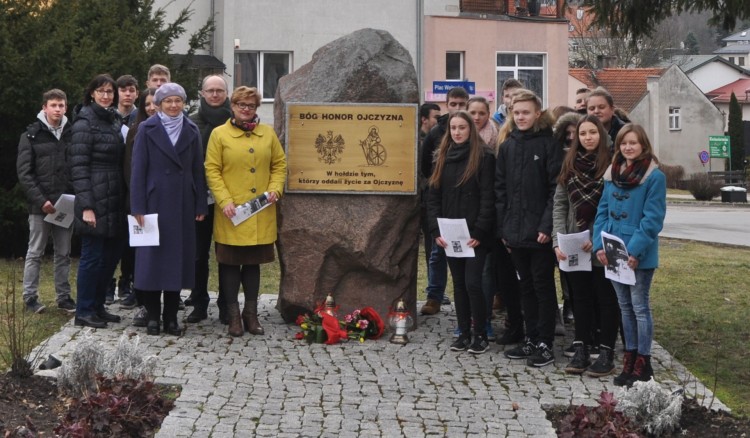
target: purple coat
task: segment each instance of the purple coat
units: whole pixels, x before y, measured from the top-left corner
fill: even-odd
[[[207,214],[207,187],[205,179],[204,161],[200,134],[196,125],[185,116],[177,144],[173,146],[158,116],[154,115],[139,125],[133,149],[130,193],[131,197],[131,215],[157,213],[161,245],[152,247],[136,247],[135,256],[134,286],[138,289],[148,291],[179,291],[194,287],[194,269],[196,253],[195,230],[195,216]]]

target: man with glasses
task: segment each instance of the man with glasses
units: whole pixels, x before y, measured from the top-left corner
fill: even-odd
[[[200,94],[200,102],[198,111],[189,117],[197,126],[201,134],[204,157],[210,135],[214,128],[225,124],[232,116],[227,84],[224,78],[218,75],[209,75],[203,79]],[[187,317],[186,322],[195,323],[208,318],[207,310],[210,299],[208,293],[209,261],[209,253],[211,245],[214,216],[213,208],[209,208],[208,214],[202,222],[196,222],[196,242],[197,248],[195,270],[195,285],[187,304],[192,304],[194,309]],[[224,324],[228,322],[224,306],[224,299],[220,288],[218,302],[220,319]]]
[[[466,90],[461,87],[454,87],[446,94],[446,105],[449,112],[439,117],[437,123],[425,137],[422,146],[421,171],[427,181],[432,174],[435,153],[448,128],[448,120],[450,115],[461,110],[466,110],[469,96]],[[444,250],[437,245],[432,245],[428,267],[427,301],[420,310],[420,314],[433,315],[439,312],[441,304],[451,304],[445,292],[447,281],[447,263]]]

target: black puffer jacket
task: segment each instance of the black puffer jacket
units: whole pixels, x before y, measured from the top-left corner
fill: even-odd
[[[73,126],[73,134],[69,160],[73,186],[75,193],[75,223],[76,231],[82,234],[104,237],[111,237],[122,235],[126,230],[125,199],[125,191],[123,171],[123,162],[125,146],[121,132],[121,124],[115,112],[93,103],[82,108],[78,114]],[[87,209],[93,209],[96,217],[96,227],[92,228],[82,221],[82,212]]]
[[[63,128],[60,140],[53,134],[45,124],[38,120],[28,126],[27,131],[21,136],[18,147],[17,163],[17,172],[19,181],[24,189],[28,200],[28,209],[30,214],[43,214],[42,207],[48,200],[54,205],[63,193],[72,193],[68,164],[66,158],[72,135],[71,125],[66,123]]]
[[[440,236],[437,218],[466,219],[471,237],[477,240],[482,244],[489,243],[494,237],[493,232],[495,220],[493,182],[494,178],[495,158],[491,151],[487,148],[482,158],[478,173],[463,185],[457,186],[458,181],[462,178],[466,167],[469,155],[469,145],[459,145],[451,144],[441,176],[439,188],[429,186],[427,199],[428,227],[433,238]]]
[[[541,248],[550,246],[550,243],[540,245],[537,241],[539,231],[551,237],[553,224],[552,220],[553,200],[562,160],[561,149],[552,136],[550,127],[545,127],[535,132],[514,130],[506,141],[500,145],[496,164],[495,187],[497,218],[497,237],[505,239],[509,247]]]

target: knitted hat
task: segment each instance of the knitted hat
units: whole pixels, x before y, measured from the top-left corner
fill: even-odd
[[[185,91],[183,87],[176,83],[169,82],[160,86],[155,93],[154,98],[154,103],[159,106],[164,98],[171,96],[179,96],[185,101],[187,100]]]

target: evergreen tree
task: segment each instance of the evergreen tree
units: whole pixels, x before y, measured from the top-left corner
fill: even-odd
[[[686,37],[684,44],[686,53],[690,55],[696,55],[700,53],[700,48],[697,39],[693,33],[694,32],[689,32]]]
[[[728,134],[730,138],[731,152],[730,158],[732,170],[740,170],[744,168],[744,137],[742,117],[742,109],[733,91],[730,99],[728,121]]]

